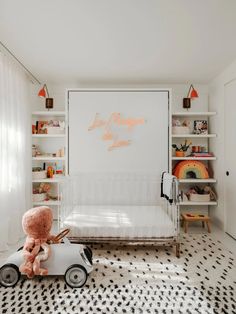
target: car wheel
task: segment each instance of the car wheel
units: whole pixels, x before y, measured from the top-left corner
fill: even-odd
[[[17,266],[13,264],[6,264],[0,268],[0,284],[5,287],[12,287],[16,285],[19,280],[21,275]]]
[[[71,265],[66,271],[64,276],[66,284],[72,288],[79,288],[83,286],[86,282],[87,278],[87,272],[85,268],[83,266],[79,265]]]

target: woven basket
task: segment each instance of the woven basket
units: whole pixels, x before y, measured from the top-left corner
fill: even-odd
[[[210,194],[197,194],[191,193],[189,199],[190,201],[195,202],[209,202],[210,200]]]
[[[45,193],[40,193],[38,194],[33,194],[32,199],[33,202],[41,202],[46,200],[47,196],[47,194]]]
[[[32,178],[36,180],[37,179],[46,179],[47,177],[47,172],[44,170],[40,171],[33,171],[32,174]]]
[[[62,128],[58,127],[47,127],[47,134],[64,134],[65,132],[66,131]]]
[[[190,128],[185,126],[175,126],[173,127],[172,128],[172,134],[189,134],[190,132]]]

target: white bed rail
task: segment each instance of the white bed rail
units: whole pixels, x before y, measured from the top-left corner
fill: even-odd
[[[178,236],[179,232],[179,217],[178,194],[178,182],[176,178],[173,182],[174,200],[172,204],[165,200],[160,198],[161,190],[160,192],[161,182],[160,175],[153,173],[79,173],[78,175],[72,176],[68,176],[62,186],[62,204],[60,216],[60,225],[62,229],[64,227],[63,223],[76,206],[102,205],[119,206],[125,205],[126,206],[152,206],[159,205],[163,207],[173,223],[175,231],[173,236]]]

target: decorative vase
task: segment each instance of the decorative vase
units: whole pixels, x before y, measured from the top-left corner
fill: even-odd
[[[183,151],[176,151],[176,157],[184,157],[185,156],[185,152]]]

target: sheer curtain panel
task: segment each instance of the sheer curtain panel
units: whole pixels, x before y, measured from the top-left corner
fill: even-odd
[[[29,81],[24,72],[6,56],[0,52],[0,251],[8,249],[8,244],[12,244],[17,242],[23,234],[21,224],[22,214],[31,206],[31,188],[30,184],[31,176],[31,138],[30,123],[31,112],[29,104]]]

